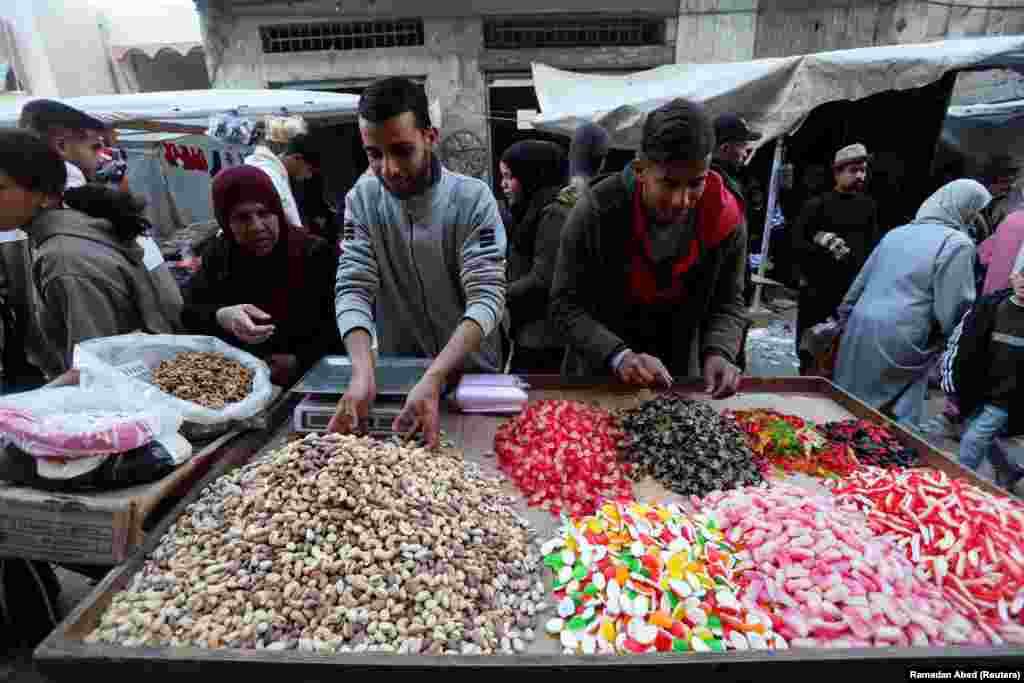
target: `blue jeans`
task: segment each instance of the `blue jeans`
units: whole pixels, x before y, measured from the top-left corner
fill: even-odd
[[[962,437],[959,458],[961,464],[972,470],[977,470],[981,463],[990,457],[994,445],[995,439],[1005,433],[1009,423],[1009,415],[1006,410],[990,404],[985,404],[972,415],[967,422],[966,429]]]

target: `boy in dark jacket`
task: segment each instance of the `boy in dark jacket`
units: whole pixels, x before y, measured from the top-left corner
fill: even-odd
[[[942,363],[944,392],[958,397],[961,413],[968,417],[966,429],[961,440],[960,463],[974,471],[990,456],[996,438],[1005,434],[1014,435],[1024,433],[1021,409],[1024,404],[1024,386],[1021,382],[1021,369],[1024,365],[1024,269],[1019,268],[1011,277],[1012,288],[995,292],[977,301],[952,334]]]
[[[552,318],[570,345],[563,371],[571,375],[616,374],[623,382],[642,385],[671,384],[673,377],[704,376],[708,391],[720,399],[737,390],[741,373],[735,365],[746,323],[742,293],[747,240],[742,210],[717,173],[709,169],[715,138],[711,120],[701,106],[679,98],[650,113],[645,123],[640,157],[624,170],[585,188],[563,230],[552,290]]]

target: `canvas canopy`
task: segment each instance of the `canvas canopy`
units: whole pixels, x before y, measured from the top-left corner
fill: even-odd
[[[541,111],[532,124],[539,129],[568,136],[581,122],[594,121],[609,130],[615,148],[638,149],[646,114],[678,96],[702,102],[714,115],[728,111],[744,115],[751,127],[765,134],[760,144],[795,131],[814,108],[830,101],[857,100],[885,91],[918,88],[941,79],[948,72],[976,68],[1024,68],[1024,35],[973,39],[961,39],[922,44],[875,47],[733,63],[668,65],[624,76],[581,74],[557,69],[538,63],[533,64],[533,81]]]
[[[98,95],[58,99],[63,103],[87,113],[118,128],[148,123],[150,130],[169,132],[195,133],[206,129],[210,116],[234,111],[246,118],[285,114],[300,115],[309,120],[329,119],[333,123],[355,121],[359,99],[357,95],[301,90],[247,90],[214,89],[118,95]],[[26,96],[12,105],[0,107],[0,128],[16,126],[23,106],[34,98]]]
[[[118,145],[125,150],[128,162],[128,181],[132,190],[147,198],[146,212],[161,237],[172,235],[189,225],[207,223],[213,220],[210,192],[211,179],[219,170],[241,164],[252,148],[231,145],[205,135],[210,116],[235,111],[242,116],[255,119],[268,115],[288,114],[304,116],[307,120],[333,124],[352,122],[356,116],[359,98],[355,95],[293,90],[200,90],[122,95],[102,95],[60,99],[66,104],[109,123],[120,131]],[[6,107],[0,106],[0,128],[16,126],[23,105],[35,98],[25,97]]]

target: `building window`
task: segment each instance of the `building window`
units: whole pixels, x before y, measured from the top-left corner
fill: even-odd
[[[423,21],[417,18],[385,21],[296,23],[259,27],[264,53],[282,53],[391,48],[424,45]]]
[[[665,20],[660,18],[640,17],[587,17],[583,18],[578,17],[522,18],[495,19],[485,20],[484,31],[485,47],[492,49],[507,49],[561,47],[641,46],[665,44]]]

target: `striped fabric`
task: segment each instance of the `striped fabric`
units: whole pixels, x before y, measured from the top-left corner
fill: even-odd
[[[958,392],[955,385],[954,368],[957,354],[959,350],[959,345],[963,332],[967,318],[973,313],[970,309],[963,317],[950,336],[946,350],[943,355],[941,361],[941,387],[944,393],[948,395],[954,395]]]

